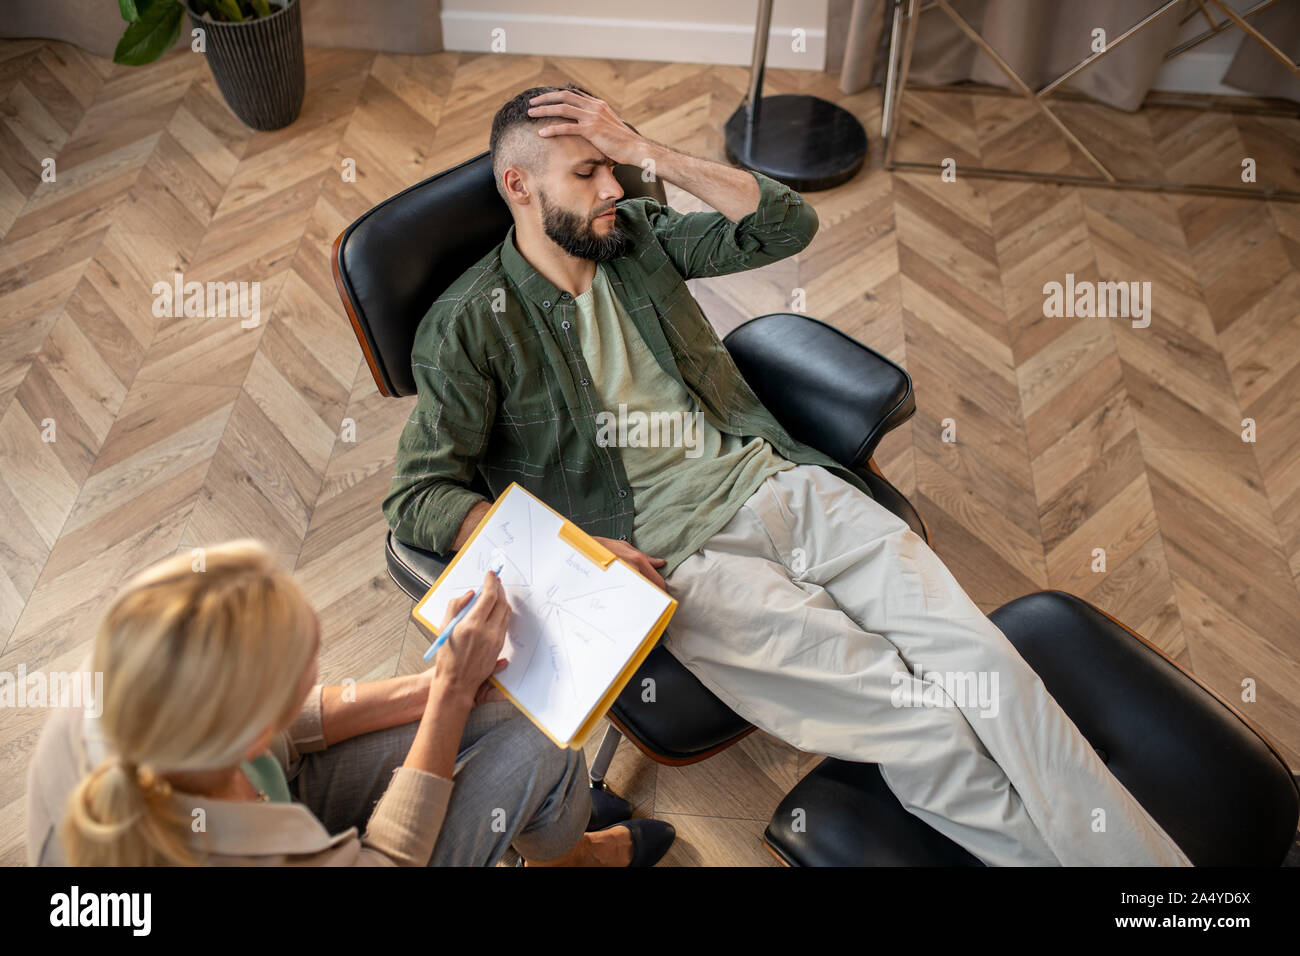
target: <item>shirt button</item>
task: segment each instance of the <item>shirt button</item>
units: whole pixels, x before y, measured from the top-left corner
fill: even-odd
[[[566,291],[564,293],[563,291],[561,297],[565,299],[566,299],[570,298],[570,294]]]
[[[548,300],[544,300],[542,304],[544,308],[550,308],[551,304],[552,303]]]
[[[582,378],[580,384],[584,386],[588,385],[588,380],[584,378]]]
[[[562,328],[566,330],[570,328],[570,324],[567,320],[562,322]]]
[[[619,536],[619,540],[623,540],[623,541],[627,540],[627,536],[628,535],[624,534]]]
[[[626,497],[627,493],[626,489],[619,489],[618,494],[620,498]]]

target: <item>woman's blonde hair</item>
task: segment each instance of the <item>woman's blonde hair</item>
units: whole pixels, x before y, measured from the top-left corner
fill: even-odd
[[[301,704],[299,681],[316,650],[314,613],[294,579],[259,542],[246,538],[209,548],[194,555],[179,554],[150,567],[130,580],[108,609],[95,638],[92,670],[103,675],[103,698],[99,723],[109,754],[72,790],[61,829],[65,855],[70,865],[194,864],[201,862],[189,849],[191,819],[173,805],[165,773],[234,767],[268,726],[282,727],[291,722]]]

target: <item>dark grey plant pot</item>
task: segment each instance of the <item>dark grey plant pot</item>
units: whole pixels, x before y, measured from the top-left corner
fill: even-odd
[[[206,19],[194,11],[191,0],[185,0],[185,7],[192,26],[206,31],[206,58],[221,93],[235,115],[248,126],[256,130],[275,130],[291,124],[300,113],[305,91],[305,70],[300,0],[287,0],[287,4],[268,17],[234,23]]]

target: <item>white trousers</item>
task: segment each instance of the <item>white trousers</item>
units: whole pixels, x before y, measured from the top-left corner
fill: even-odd
[[[665,636],[665,646],[719,698],[754,725],[804,751],[877,764],[887,785],[906,809],[989,865],[1192,865],[1186,855],[1117,780],[1003,633],[975,605],[931,548],[885,507],[820,466],[801,465],[768,477],[725,527],[679,565],[665,581],[679,605]]]

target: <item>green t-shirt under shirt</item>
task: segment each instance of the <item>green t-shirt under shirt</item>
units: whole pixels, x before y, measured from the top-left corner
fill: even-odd
[[[291,802],[291,797],[286,778],[280,764],[269,751],[250,761],[241,762],[241,767],[255,789],[265,792],[270,801]]]
[[[705,420],[694,397],[661,367],[613,291],[599,262],[591,288],[574,299],[581,348],[604,406],[599,435],[618,447],[635,498],[634,547],[653,557],[664,556],[683,544],[691,554],[726,523],[769,475],[797,466],[760,437],[744,438],[723,433]]]

